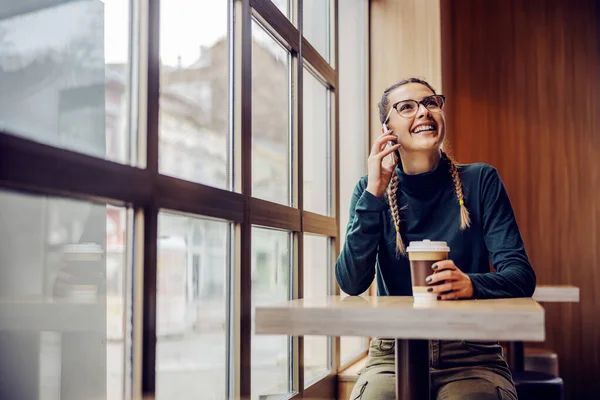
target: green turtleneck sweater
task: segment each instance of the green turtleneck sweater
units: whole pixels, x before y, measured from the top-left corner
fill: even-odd
[[[536,285],[536,277],[528,259],[509,198],[496,169],[486,164],[459,165],[458,169],[464,188],[465,204],[470,213],[471,226],[465,230],[460,230],[460,209],[449,170],[448,161],[442,159],[435,170],[422,174],[406,175],[400,166],[396,168],[400,183],[397,195],[399,208],[406,207],[401,213],[401,235],[406,245],[411,241],[429,239],[433,241],[446,241],[451,249],[449,256],[460,270],[468,274],[472,281],[475,298],[531,297]],[[379,295],[411,296],[412,292],[409,261],[402,255],[396,257],[395,242],[396,233],[386,198],[380,199],[366,191],[367,177],[363,176],[355,187],[350,206],[350,214],[345,243],[336,264],[336,278],[342,290],[351,295],[363,294],[376,276]],[[495,269],[495,273],[490,272],[490,261]]]

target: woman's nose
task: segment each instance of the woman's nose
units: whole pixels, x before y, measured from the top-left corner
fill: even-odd
[[[423,104],[419,104],[417,114],[417,118],[421,118],[430,116],[431,113],[430,112]]]

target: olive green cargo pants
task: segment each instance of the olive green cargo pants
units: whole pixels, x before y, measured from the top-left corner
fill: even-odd
[[[431,399],[446,400],[517,400],[516,390],[507,364],[503,354],[502,347],[496,342],[460,341],[430,341],[430,373]],[[395,362],[395,341],[391,339],[373,339],[370,344],[368,359],[353,390],[350,400],[394,400],[396,395]]]

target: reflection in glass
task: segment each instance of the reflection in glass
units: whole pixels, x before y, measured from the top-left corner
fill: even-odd
[[[326,237],[304,234],[304,298],[311,298],[329,295],[329,272],[331,268],[329,245],[329,239]],[[329,353],[328,338],[323,336],[304,336],[304,374],[305,386],[309,385],[315,380],[325,374],[329,369]]]
[[[160,172],[175,177],[224,189],[229,187],[229,164],[228,160],[229,128],[229,73],[228,2],[209,0],[196,1],[188,0],[170,0],[161,2],[160,37],[161,84],[160,103],[159,134],[160,145],[159,162]]]
[[[325,215],[329,215],[329,195],[331,148],[330,144],[329,95],[329,90],[306,68],[303,75],[303,106],[303,144],[304,148],[303,155],[303,208],[308,211]]]
[[[161,213],[159,217],[157,275],[157,359],[156,363],[157,399],[197,399],[199,395],[203,399],[224,399],[226,395],[227,329],[227,289],[226,281],[228,262],[230,224],[226,222]]]
[[[321,55],[326,61],[330,62],[330,0],[303,0],[303,35],[310,43]]]
[[[123,400],[125,351],[129,344],[126,323],[125,296],[129,293],[124,260],[125,249],[126,213],[124,209],[70,199],[41,197],[0,191],[0,305],[0,399],[52,399],[69,400],[109,398]]]
[[[252,228],[252,309],[254,314],[255,307],[288,300],[290,291],[290,234],[286,232],[259,228]],[[291,362],[289,355],[288,336],[255,335],[254,319],[253,318],[251,340],[252,398],[257,399],[261,396],[268,396],[282,395],[288,393],[290,388],[289,373]]]
[[[8,7],[3,7],[0,27],[0,130],[47,144],[123,163],[129,162],[128,106],[130,65],[128,44],[129,22],[129,3],[117,0],[58,2],[51,6],[37,2],[8,0]]]
[[[253,42],[252,53],[252,195],[256,197],[286,205],[290,204],[290,133],[290,53],[279,44],[257,23],[253,21],[252,30]]]

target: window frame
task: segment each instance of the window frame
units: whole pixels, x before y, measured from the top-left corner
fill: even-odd
[[[251,392],[251,228],[256,225],[291,231],[293,268],[291,293],[293,298],[303,298],[303,232],[325,236],[329,239],[329,288],[332,295],[340,295],[333,271],[339,248],[339,130],[338,73],[302,35],[302,0],[289,1],[292,22],[269,0],[229,0],[230,16],[229,41],[233,83],[230,89],[231,119],[229,133],[235,152],[231,148],[229,164],[233,164],[232,191],[192,182],[161,174],[159,170],[159,92],[160,88],[159,51],[160,0],[131,0],[129,33],[132,79],[129,90],[136,98],[131,104],[129,129],[131,148],[129,152],[137,167],[127,165],[40,143],[0,130],[0,188],[36,194],[68,197],[132,208],[133,220],[132,258],[134,272],[132,393],[133,398],[154,397],[156,389],[156,297],[158,213],[165,211],[231,221],[232,251],[228,275],[231,324],[229,355],[227,366],[229,384],[226,392],[229,398],[248,398]],[[292,139],[291,176],[292,207],[252,197],[252,41],[251,22],[254,17],[291,52],[292,95],[291,108]],[[304,60],[321,76],[331,94],[330,111],[330,216],[303,211],[303,109],[303,84]],[[291,338],[293,392],[289,398],[333,397],[340,365],[340,338],[332,338],[330,348],[331,372],[304,389],[303,338]],[[338,0],[331,0],[330,49],[331,64],[338,66]]]

